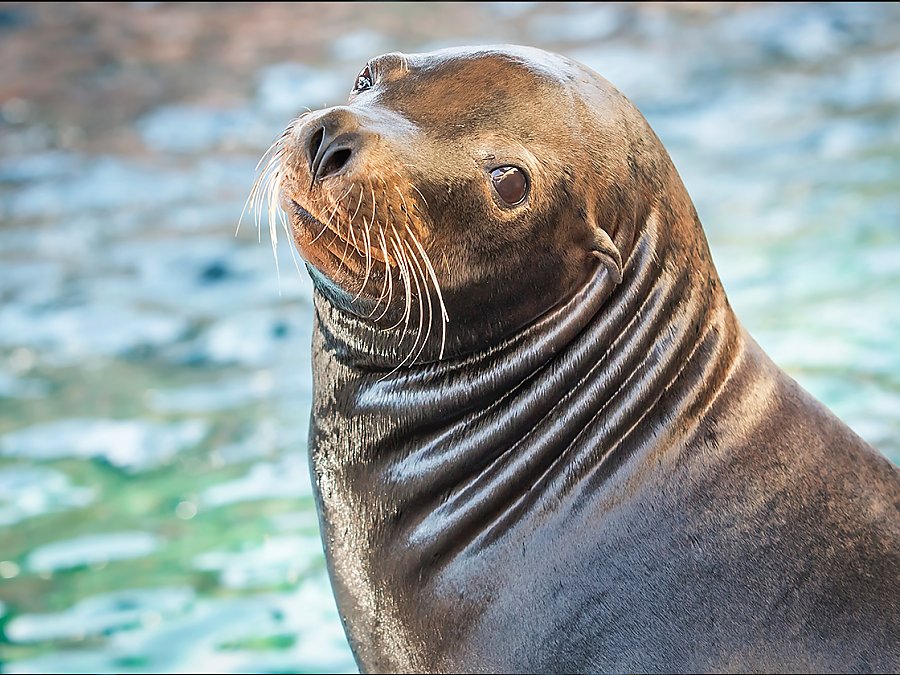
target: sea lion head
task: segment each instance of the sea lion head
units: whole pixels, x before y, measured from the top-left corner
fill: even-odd
[[[567,300],[594,275],[607,273],[618,283],[638,230],[664,194],[670,198],[666,208],[691,208],[665,151],[637,109],[604,78],[567,58],[530,48],[506,46],[450,49],[421,54],[389,53],[369,61],[356,79],[347,104],[300,115],[273,146],[255,196],[278,191],[295,243],[313,276],[319,313],[338,344],[355,346],[383,365],[432,361],[487,349]],[[671,181],[677,182],[676,199],[672,200]]]

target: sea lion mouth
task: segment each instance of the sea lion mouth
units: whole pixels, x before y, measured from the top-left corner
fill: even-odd
[[[289,216],[296,234],[300,235],[313,232],[317,233],[306,244],[311,245],[329,231],[333,236],[345,241],[341,235],[340,228],[332,226],[332,219],[322,221],[294,199],[284,195],[282,202],[282,208]]]
[[[327,229],[329,229],[328,224],[324,223],[314,216],[296,201],[288,197],[283,200],[283,208],[288,214],[292,216],[292,220],[300,222],[294,222],[295,226],[299,224],[305,225],[307,229],[318,228],[323,232]]]
[[[323,244],[346,262],[346,254],[355,254],[364,259],[368,257],[388,266],[395,266],[395,262],[391,256],[387,255],[379,248],[368,246],[354,235],[354,231],[352,226],[343,227],[340,221],[335,222],[334,217],[323,220],[317,217],[293,198],[284,195],[282,202],[282,208],[289,215],[296,237],[301,237],[304,247],[311,247],[328,234],[327,241]]]

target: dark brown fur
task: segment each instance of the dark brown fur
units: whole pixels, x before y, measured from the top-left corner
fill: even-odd
[[[735,319],[719,281],[695,210],[667,154],[639,112],[605,80],[578,64],[538,50],[502,47],[380,57],[373,62],[374,85],[343,106],[306,115],[291,129],[282,146],[285,204],[317,288],[310,457],[329,569],[347,634],[362,669],[372,671],[896,671],[900,665],[899,483],[897,470],[773,364]],[[420,242],[443,295],[449,322],[441,326],[435,289],[423,279],[411,303],[395,293],[385,301],[388,284],[402,284],[402,256],[367,257],[360,238],[396,225],[411,225],[396,248]],[[317,181],[312,175],[308,149],[322,129],[352,138],[352,155],[340,171]],[[532,184],[524,206],[505,208],[492,191],[488,170],[505,163],[525,168]],[[400,329],[420,318],[428,333]]]

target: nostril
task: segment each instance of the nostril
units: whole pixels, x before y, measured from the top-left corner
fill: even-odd
[[[328,151],[317,174],[317,178],[321,180],[326,177],[337,173],[344,167],[351,157],[352,150],[348,148],[336,148]]]
[[[312,167],[321,147],[324,139],[325,131],[325,127],[320,127],[310,138],[307,149],[309,164]]]

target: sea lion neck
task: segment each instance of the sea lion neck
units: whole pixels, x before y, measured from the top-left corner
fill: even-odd
[[[630,438],[646,416],[685,419],[712,404],[738,353],[741,334],[703,246],[670,247],[661,229],[674,227],[654,212],[637,238],[619,284],[602,268],[571,300],[502,345],[464,361],[401,369],[388,375],[353,368],[336,354],[320,324],[314,335],[314,407],[310,451],[330,567],[340,603],[361,609],[354,616],[379,616],[380,625],[348,626],[349,632],[372,646],[393,639],[391,617],[406,615],[401,598],[389,598],[376,589],[392,588],[391,579],[403,579],[403,585],[440,583],[458,565],[502,538],[527,535],[536,527],[537,503],[576,503],[579,491],[621,488],[647,468],[647,457],[658,449],[649,439],[636,446]],[[667,431],[666,448],[680,447],[674,436],[688,432],[677,424]]]
[[[547,378],[565,372],[560,382],[584,381],[600,377],[607,380],[608,395],[613,396],[627,378],[639,378],[642,370],[653,364],[662,342],[667,353],[677,353],[677,343],[695,344],[698,330],[709,329],[712,315],[721,316],[730,338],[734,321],[703,241],[701,249],[665,246],[659,228],[664,226],[654,212],[640,234],[618,280],[600,263],[585,284],[572,296],[527,327],[490,348],[454,359],[402,366],[388,370],[361,364],[355,351],[361,347],[344,341],[345,325],[335,323],[335,317],[345,317],[320,296],[316,298],[315,362],[314,377],[317,392],[332,398],[343,409],[352,410],[356,415],[382,416],[389,424],[385,438],[367,438],[368,458],[402,455],[394,449],[396,440],[414,436],[418,441],[437,430],[436,444],[452,446],[455,436],[446,434],[445,426],[460,420],[463,427],[474,422],[468,415],[477,409],[482,415],[499,414],[502,401],[514,401],[535,385],[534,396],[550,401],[566,396],[566,390],[549,390]]]

